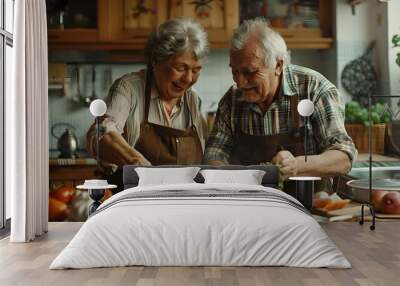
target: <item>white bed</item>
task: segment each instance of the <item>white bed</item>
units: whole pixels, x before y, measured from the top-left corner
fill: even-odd
[[[295,199],[279,190],[263,186],[232,184],[203,184],[194,183],[157,186],[140,186],[128,189],[112,197],[102,204],[98,210],[81,228],[73,239],[51,264],[50,269],[106,267],[135,265],[158,266],[275,266],[350,268],[350,264],[344,256],[311,215]]]

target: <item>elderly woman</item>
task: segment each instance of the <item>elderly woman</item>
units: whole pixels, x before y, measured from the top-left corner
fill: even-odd
[[[200,111],[200,99],[192,87],[198,80],[202,66],[202,60],[208,52],[207,35],[201,25],[189,19],[179,18],[167,21],[158,27],[149,37],[145,51],[147,69],[127,74],[116,80],[113,84],[106,100],[108,108],[102,123],[103,134],[100,138],[100,156],[102,163],[112,164],[119,167],[126,164],[149,165],[178,164],[196,164],[201,163],[204,148],[206,132],[206,123]],[[88,149],[94,156],[96,149],[94,129],[92,126],[88,133]]]

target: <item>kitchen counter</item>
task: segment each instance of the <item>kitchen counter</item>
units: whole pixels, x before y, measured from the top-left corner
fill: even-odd
[[[400,157],[383,155],[375,154],[373,154],[372,159],[376,162],[400,162]],[[356,161],[359,162],[368,162],[369,160],[369,154],[367,153],[359,153]]]
[[[94,158],[88,157],[83,157],[74,159],[66,158],[59,158],[54,156],[54,157],[49,158],[49,166],[74,166],[78,165],[89,166],[94,166],[98,163]],[[379,167],[392,166],[400,166],[400,157],[393,157],[374,154],[373,157],[373,166]],[[369,163],[369,154],[365,153],[358,154],[358,156],[353,168],[368,167]]]
[[[79,184],[86,179],[92,179],[97,177],[97,161],[93,158],[88,155],[84,150],[80,150],[76,152],[77,158],[58,158],[60,153],[56,150],[49,150],[49,173],[50,181],[69,181],[69,185],[75,185]]]
[[[400,158],[398,157],[390,156],[386,156],[377,154],[373,154],[372,159],[372,166],[375,167],[385,167],[400,166]],[[367,153],[362,153],[358,155],[357,159],[353,166],[353,169],[358,168],[370,167],[369,166],[369,154]]]
[[[71,158],[59,158],[60,153],[58,150],[54,149],[50,149],[49,152],[49,166],[95,166],[97,165],[97,161],[87,153],[85,149],[79,149],[76,153],[77,157],[73,159]]]
[[[348,181],[356,179],[369,179],[369,156],[368,152],[363,154],[359,154],[357,160],[354,164],[352,170],[348,174],[340,176],[335,179],[334,190],[340,195],[358,202],[368,202],[369,198],[369,192],[361,189],[352,188],[346,185]],[[381,179],[400,180],[400,157],[386,156],[373,154],[372,159],[372,179]]]
[[[95,166],[97,165],[97,161],[95,159],[91,158],[78,158],[74,159],[54,158],[49,158],[49,166]]]

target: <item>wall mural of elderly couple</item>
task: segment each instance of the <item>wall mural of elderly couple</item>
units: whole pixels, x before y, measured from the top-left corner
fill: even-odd
[[[94,201],[89,209],[90,217],[81,229],[84,235],[77,234],[72,242],[51,264],[50,269],[129,265],[280,265],[310,267],[350,267],[349,263],[336,247],[324,238],[325,234],[309,213],[313,203],[314,181],[348,172],[357,153],[356,149],[344,126],[344,104],[335,86],[317,72],[307,68],[290,64],[286,45],[282,37],[268,26],[264,19],[245,20],[235,31],[231,39],[230,66],[235,84],[229,88],[219,102],[214,124],[210,134],[201,109],[201,96],[192,88],[199,78],[208,50],[207,34],[200,24],[189,18],[175,18],[165,22],[150,34],[145,50],[146,69],[130,72],[117,79],[112,85],[103,107],[94,100],[90,109],[97,119],[87,132],[87,150],[99,161],[104,180],[88,180],[77,188],[87,189]],[[317,248],[314,255],[308,252],[307,256],[321,258],[313,262],[302,257],[303,250],[295,250],[295,259],[283,256],[277,260],[271,250],[257,246],[270,243],[252,243],[287,230],[288,222],[299,224],[293,229],[307,229],[301,249],[311,249],[316,237],[326,243],[323,253]],[[118,235],[118,241],[130,241],[126,253],[133,253],[127,260],[114,251],[99,248],[112,235]],[[133,254],[144,245],[135,241],[153,241],[154,237],[161,237],[154,245],[165,245],[166,251],[150,250],[144,256]],[[236,247],[220,249],[228,237],[232,245],[246,245],[253,249],[239,254]],[[114,195],[102,203],[103,189],[110,188]],[[194,255],[187,255],[185,248],[187,244],[194,246]],[[113,258],[110,260],[84,254],[90,252]],[[254,224],[250,222],[257,211],[262,220]],[[274,218],[279,212],[284,219],[277,224]],[[280,246],[294,243],[285,240],[283,233]],[[111,244],[111,250],[120,247],[117,241]],[[263,235],[258,234],[260,229],[269,230]],[[70,263],[71,254],[78,263]],[[227,225],[232,225],[235,231],[228,230]],[[245,228],[246,239],[240,235]],[[247,255],[260,252],[264,255]]]
[[[106,100],[107,112],[101,119],[100,154],[101,168],[105,178],[119,187],[113,193],[123,190],[122,167],[128,164],[144,166],[155,165],[226,165],[233,164],[246,165],[273,164],[279,167],[284,190],[290,192],[294,185],[287,179],[294,176],[314,176],[328,178],[348,172],[357,153],[356,149],[344,126],[344,102],[335,86],[319,73],[307,68],[290,64],[290,60],[285,42],[282,37],[259,18],[244,21],[233,34],[230,47],[230,67],[234,83],[220,100],[213,129],[208,133],[205,119],[201,112],[201,97],[192,87],[200,77],[202,66],[208,52],[207,34],[200,24],[190,19],[178,18],[163,23],[149,37],[145,51],[147,68],[123,75],[113,83]],[[96,128],[93,124],[87,134],[87,146],[90,153],[96,157]],[[302,117],[297,110],[298,103],[303,100],[311,101],[314,109],[310,117]],[[306,163],[304,153],[310,154]]]

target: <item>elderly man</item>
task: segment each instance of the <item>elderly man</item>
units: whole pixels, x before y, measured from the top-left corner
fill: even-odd
[[[330,177],[348,172],[357,153],[351,138],[347,135],[344,125],[344,104],[336,87],[320,74],[310,69],[290,64],[286,45],[282,37],[270,28],[263,19],[244,21],[235,32],[231,41],[230,64],[235,85],[230,88],[220,101],[213,130],[206,145],[204,162],[211,165],[232,164],[241,164],[246,165],[272,162],[280,167],[282,177],[285,181],[291,176],[313,176]],[[309,132],[311,139],[307,147],[307,154],[312,154],[305,163],[304,152],[304,121],[297,112],[297,103],[303,99],[310,99],[316,107],[310,118]]]

